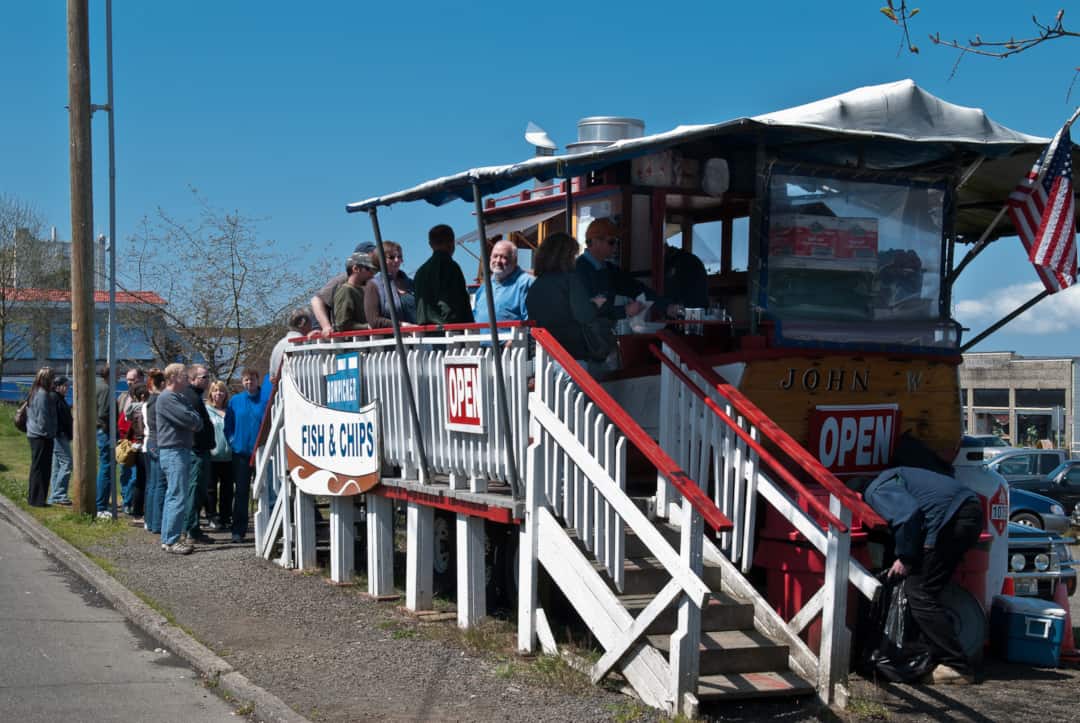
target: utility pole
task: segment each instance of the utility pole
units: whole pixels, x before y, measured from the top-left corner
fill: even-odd
[[[88,0],[67,0],[67,21],[69,93],[71,228],[72,337],[74,397],[73,462],[71,488],[74,511],[79,514],[94,514],[96,491],[96,435],[95,350],[93,340],[94,245],[93,228]]]

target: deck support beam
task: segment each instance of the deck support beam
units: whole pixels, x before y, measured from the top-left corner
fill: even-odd
[[[408,502],[407,507],[406,608],[412,611],[429,610],[433,608],[433,587],[434,509],[414,502]]]
[[[456,517],[457,597],[457,620],[459,628],[470,628],[479,622],[486,614],[485,545],[485,521],[481,518],[458,513]]]
[[[330,508],[330,577],[333,582],[343,584],[352,582],[355,568],[354,554],[355,534],[355,506],[353,496],[338,497],[331,497]]]
[[[366,497],[367,570],[368,584],[368,592],[371,596],[378,597],[393,594],[393,501],[387,497],[368,493]]]
[[[311,569],[316,567],[316,542],[315,519],[315,506],[313,497],[295,488],[294,498],[295,504],[295,518],[296,532],[295,536],[296,552],[295,563],[298,570]]]

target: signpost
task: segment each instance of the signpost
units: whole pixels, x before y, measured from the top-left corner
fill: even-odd
[[[481,376],[481,360],[475,357],[455,356],[446,356],[443,363],[444,380],[447,392],[445,425],[448,430],[475,434],[486,434],[485,426]]]
[[[381,455],[377,404],[372,402],[352,412],[316,404],[303,396],[290,375],[282,376],[281,384],[284,406],[286,460],[290,478],[301,492],[311,495],[347,496],[366,492],[379,483]]]
[[[882,405],[839,405],[817,406],[810,412],[808,441],[810,449],[827,469],[837,475],[860,474],[884,469],[891,458],[899,430],[900,412],[897,404]]]

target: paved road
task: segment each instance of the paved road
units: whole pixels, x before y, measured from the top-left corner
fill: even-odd
[[[77,577],[59,565],[0,515],[0,720],[32,722],[74,721],[178,721],[238,721],[229,705],[201,685],[195,673],[173,654],[155,650],[155,641],[143,634]]]

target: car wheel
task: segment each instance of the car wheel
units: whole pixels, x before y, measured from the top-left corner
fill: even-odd
[[[448,597],[453,596],[456,590],[456,550],[454,516],[438,510],[434,513],[433,528],[433,586],[435,594]]]
[[[965,654],[970,658],[974,658],[982,652],[985,640],[986,628],[986,617],[979,602],[971,593],[954,582],[950,582],[942,591],[939,599],[946,615],[952,624]]]
[[[1014,515],[1009,519],[1014,523],[1043,530],[1044,526],[1041,519],[1036,514],[1028,512],[1021,512]]]

